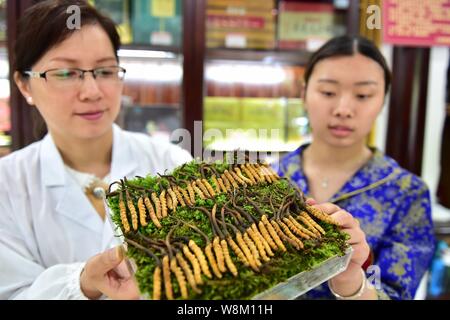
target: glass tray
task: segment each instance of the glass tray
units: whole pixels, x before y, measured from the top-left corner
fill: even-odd
[[[344,256],[338,256],[332,257],[324,261],[310,270],[302,272],[293,276],[284,282],[282,282],[271,288],[253,297],[252,300],[292,300],[297,298],[328,280],[332,278],[346,269],[353,253],[353,249],[349,247]]]
[[[353,252],[352,247],[349,247],[346,251],[344,256],[338,256],[332,257],[322,262],[309,270],[301,272],[265,291],[254,296],[251,300],[293,300],[297,298],[318,286],[342,272],[345,271],[351,259]],[[124,240],[122,232],[111,219],[111,212],[105,201],[104,203],[107,214],[107,217],[114,231],[115,241],[115,245],[124,245]],[[137,269],[136,264],[130,259],[125,259],[129,274],[134,274]],[[149,299],[149,297],[143,296],[142,299]]]

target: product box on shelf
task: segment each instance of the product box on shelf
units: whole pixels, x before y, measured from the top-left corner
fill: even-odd
[[[281,49],[296,49],[314,51],[329,39],[344,32],[342,29],[343,24],[341,15],[336,14],[333,4],[321,3],[302,3],[281,1],[279,5],[278,28],[277,37],[278,35],[278,47]]]
[[[89,0],[89,3],[93,5],[103,13],[111,18],[117,25],[118,30],[121,40],[122,44],[129,44],[133,42],[131,26],[130,21],[130,1],[126,0]]]
[[[148,44],[158,46],[170,46],[177,47],[181,46],[182,26],[182,0],[134,0],[132,11],[132,22],[134,42],[138,44]]]
[[[227,48],[269,49],[275,48],[275,24],[274,1],[261,1],[259,6],[256,2],[236,1],[225,2],[223,1],[207,1],[207,13],[206,29],[207,47],[212,48],[218,47]]]

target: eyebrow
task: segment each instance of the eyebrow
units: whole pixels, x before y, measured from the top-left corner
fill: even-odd
[[[378,82],[372,80],[369,80],[365,81],[360,81],[353,84],[356,86],[375,85],[378,85]],[[321,82],[334,84],[338,84],[340,83],[336,80],[330,79],[319,79],[318,82]]]
[[[378,82],[370,80],[366,81],[361,81],[354,84],[356,86],[372,85],[378,85]]]

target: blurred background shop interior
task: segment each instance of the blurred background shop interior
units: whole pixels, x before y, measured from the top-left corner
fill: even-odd
[[[121,65],[127,69],[122,102],[122,109],[117,122],[124,129],[145,133],[176,142],[177,138],[171,135],[175,129],[184,128],[191,133],[213,129],[212,135],[203,135],[203,148],[220,152],[243,150],[270,156],[272,152],[288,153],[310,139],[310,132],[300,93],[305,64],[312,53],[331,37],[345,34],[365,36],[375,42],[383,52],[393,73],[392,89],[386,99],[384,108],[373,129],[368,142],[396,160],[405,168],[420,176],[429,186],[433,203],[433,217],[438,244],[435,259],[417,294],[417,298],[450,299],[450,137],[450,30],[450,2],[446,0],[340,0],[310,1],[288,0],[88,0],[117,23],[123,46],[119,53]],[[39,0],[0,0],[0,157],[40,139],[32,111],[11,81],[11,51],[17,32],[17,21],[26,9]],[[194,142],[182,141],[182,145],[187,148]],[[266,134],[255,130],[267,129]]]

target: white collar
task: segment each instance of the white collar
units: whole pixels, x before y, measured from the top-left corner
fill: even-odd
[[[66,165],[65,164],[65,168],[69,173],[83,189],[84,190],[90,186],[95,182],[99,182],[100,181],[105,183],[108,184],[110,183],[110,176],[109,172],[108,175],[102,178],[100,178],[93,174],[78,171]]]
[[[67,184],[66,172],[64,163],[51,135],[49,133],[43,138],[40,150],[40,164],[43,184],[46,186],[62,186]],[[134,155],[130,144],[127,140],[126,133],[120,127],[113,123],[113,137],[112,160],[110,176],[111,180],[117,180],[128,175],[138,167],[137,159],[138,155]]]

